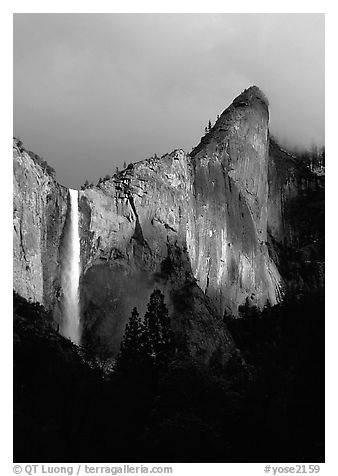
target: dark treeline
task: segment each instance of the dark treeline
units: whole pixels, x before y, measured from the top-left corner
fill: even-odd
[[[162,293],[156,291],[151,297],[145,317],[141,320],[135,308],[132,312],[114,369],[100,364],[101,358],[72,344],[57,333],[50,315],[41,307],[14,295],[14,462],[67,462],[190,462],[249,462],[324,461],[324,339],[323,298],[314,295],[292,300],[260,312],[242,308],[242,319],[225,321],[246,363],[245,367],[234,360],[225,369],[218,366],[208,367],[186,355],[174,352],[174,341],[170,332],[168,312]]]
[[[301,148],[297,147],[293,148],[290,148],[290,152],[293,154],[296,159],[306,165],[311,171],[316,172],[321,170],[325,168],[325,146],[318,146],[314,144],[308,148]]]
[[[295,152],[296,157],[307,165],[310,169],[314,171],[318,168],[325,168],[325,146],[318,147],[314,145],[308,150],[299,151],[297,149]]]

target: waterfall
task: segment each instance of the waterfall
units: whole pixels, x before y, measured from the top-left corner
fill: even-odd
[[[80,243],[78,225],[78,190],[69,189],[69,194],[70,212],[67,217],[69,221],[65,238],[63,261],[63,265],[61,281],[63,292],[63,312],[61,328],[61,334],[75,343],[79,344],[81,339],[80,332],[80,316],[79,293],[80,263]]]

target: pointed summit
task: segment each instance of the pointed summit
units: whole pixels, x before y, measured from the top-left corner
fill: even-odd
[[[206,163],[210,167],[215,160],[222,165],[223,170],[227,171],[232,184],[236,185],[238,191],[245,199],[255,224],[255,232],[263,244],[266,240],[267,178],[267,163],[269,144],[269,111],[267,99],[257,86],[252,86],[241,93],[221,115],[211,129],[201,140],[200,144],[190,153],[196,168],[200,166],[205,167]]]
[[[263,130],[263,137],[266,146],[268,132],[269,116],[269,102],[265,95],[257,86],[253,85],[244,91],[238,96],[232,102],[221,114],[212,128],[208,130],[205,136],[201,138],[201,142],[193,149],[190,155],[193,159],[198,153],[207,154],[216,147],[224,149],[224,147],[229,148],[229,143],[233,141],[234,154],[237,155],[238,145],[238,141],[242,141],[247,144],[246,132],[249,128],[252,134],[256,133],[260,135]]]
[[[244,90],[239,96],[235,98],[232,104],[236,107],[253,105],[256,101],[262,102],[265,106],[269,106],[269,103],[267,98],[265,95],[257,86],[254,85]]]

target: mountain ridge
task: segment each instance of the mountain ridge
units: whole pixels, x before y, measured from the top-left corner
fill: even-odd
[[[79,192],[79,201],[82,274],[80,283],[83,331],[84,339],[102,339],[117,352],[127,317],[135,304],[142,312],[154,287],[161,287],[170,306],[172,326],[186,351],[207,361],[217,354],[228,356],[232,348],[231,339],[222,320],[224,315],[238,317],[240,307],[246,305],[261,308],[279,303],[288,284],[278,271],[280,248],[287,239],[292,246],[295,226],[285,221],[284,206],[306,190],[320,187],[311,173],[304,181],[303,174],[288,157],[288,166],[281,165],[286,155],[269,138],[269,110],[264,96],[256,86],[245,91],[229,106],[191,154],[178,149],[159,158],[150,158],[131,165],[110,179]],[[67,232],[68,190],[61,186],[25,153],[15,149],[14,234],[14,289],[24,297],[39,301],[54,312],[54,320],[61,321],[63,292],[61,286],[63,243]],[[32,241],[32,228],[38,238]],[[28,258],[23,250],[30,250]]]

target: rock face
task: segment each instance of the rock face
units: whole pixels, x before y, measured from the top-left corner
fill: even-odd
[[[268,242],[270,253],[273,257],[282,275],[289,294],[299,294],[313,292],[324,294],[325,228],[324,206],[325,198],[324,193],[325,179],[324,175],[313,172],[293,156],[280,148],[274,140],[270,139],[268,179],[269,183],[268,204]]]
[[[58,308],[58,291],[60,287],[60,260],[61,246],[68,206],[67,205],[68,190],[60,185],[38,165],[30,157],[26,152],[21,152],[14,143],[13,151],[14,157],[13,168],[14,172],[13,205],[13,228],[14,290],[19,294],[27,299],[40,302],[48,308]]]
[[[153,288],[160,288],[165,294],[179,350],[188,350],[190,354],[206,361],[227,359],[235,350],[223,320],[224,314],[238,316],[238,307],[244,304],[261,308],[268,302],[273,305],[282,299],[284,284],[275,264],[279,262],[279,243],[283,241],[285,234],[293,236],[293,225],[284,220],[284,198],[299,194],[299,187],[288,186],[295,172],[289,159],[281,166],[269,138],[269,113],[267,101],[259,89],[253,86],[241,94],[221,116],[214,126],[189,156],[179,149],[160,158],[152,158],[136,163],[97,186],[80,192],[79,199],[82,273],[80,286],[84,340],[118,350],[126,321],[135,305],[142,316]],[[60,286],[60,265],[63,237],[66,233],[67,191],[36,166],[27,155],[15,151],[14,227],[14,288],[20,295],[41,302],[54,310],[57,321],[61,316],[56,304]]]
[[[151,159],[138,163],[121,173],[112,180],[104,182],[99,188],[89,189],[81,193],[80,208],[82,212],[81,233],[81,245],[84,267],[81,285],[84,320],[84,337],[88,339],[99,339],[117,351],[126,321],[135,305],[143,315],[153,288],[160,288],[164,293],[171,312],[173,328],[182,351],[188,347],[190,354],[210,360],[215,353],[221,354],[232,344],[214,303],[205,296],[194,273],[190,257],[191,233],[195,210],[194,202],[192,166],[185,153],[178,150],[159,159]],[[112,342],[107,342],[107,336],[115,336]]]
[[[191,154],[194,169],[195,223],[192,256],[193,268],[201,282],[202,289],[218,303],[218,309],[222,313],[226,308],[235,316],[239,305],[249,300],[250,304],[262,308],[268,301],[274,306],[281,298],[282,285],[280,275],[269,256],[266,244],[267,236],[268,160],[269,145],[268,130],[268,104],[258,88],[253,87],[241,94],[218,120],[213,128],[202,140],[200,144]]]
[[[262,307],[269,301],[273,306],[281,299],[281,278],[274,263],[269,257],[267,244],[268,150],[268,106],[258,88],[251,88],[234,101],[233,105],[224,112],[212,129],[189,157],[180,149],[159,159],[145,160],[122,172],[115,178],[101,184],[99,188],[89,189],[81,193],[83,270],[82,287],[82,308],[84,313],[85,335],[122,335],[126,318],[134,305],[142,312],[153,288],[159,287],[165,292],[175,323],[185,320],[187,312],[192,312],[186,325],[192,329],[182,334],[196,337],[197,343],[208,338],[204,328],[208,311],[203,303],[207,300],[211,309],[210,324],[218,320],[214,316],[223,316],[225,312],[237,316],[239,306],[249,301],[251,305]],[[187,306],[188,297],[194,301]],[[218,331],[211,339],[217,340]]]

